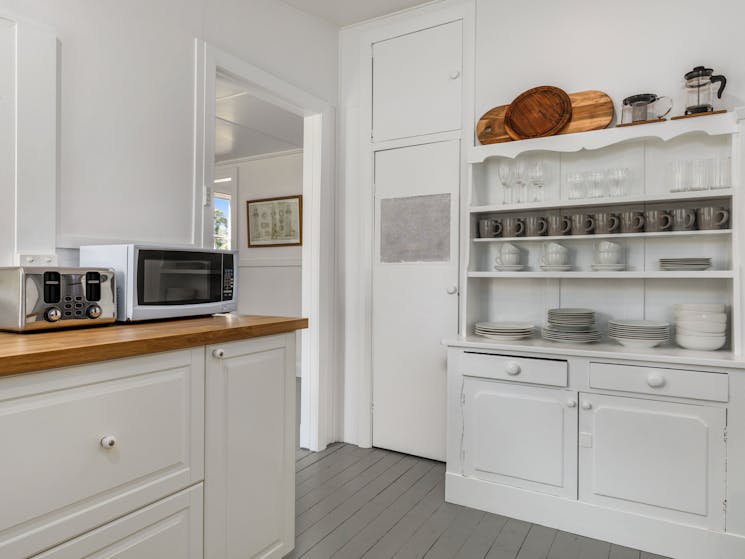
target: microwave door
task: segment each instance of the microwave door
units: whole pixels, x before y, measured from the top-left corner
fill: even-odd
[[[221,302],[223,284],[221,255],[201,252],[150,250],[140,250],[138,257],[138,305],[145,306],[201,305]]]

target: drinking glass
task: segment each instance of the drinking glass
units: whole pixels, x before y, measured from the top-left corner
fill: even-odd
[[[611,197],[622,197],[627,194],[626,187],[626,180],[628,176],[628,168],[616,168],[609,170],[607,175],[610,183],[610,191],[609,193]]]
[[[531,166],[530,175],[530,181],[533,188],[533,202],[539,202],[544,201],[543,188],[545,185],[545,174],[543,161],[539,159]]]
[[[678,160],[670,163],[669,172],[670,192],[674,193],[687,191],[690,189],[691,181],[691,174],[692,162],[689,160]]]
[[[515,162],[514,179],[515,184],[518,188],[517,193],[517,198],[516,203],[527,202],[529,201],[528,193],[527,191],[529,184],[529,178],[527,175],[527,166],[525,160],[519,160]]]
[[[717,158],[714,165],[714,179],[711,188],[714,189],[730,188],[732,186],[731,157]]]
[[[712,174],[714,160],[702,158],[693,161],[692,172],[692,180],[690,190],[695,191],[708,190],[712,184]]]
[[[585,197],[585,193],[583,181],[583,177],[578,172],[567,175],[568,196],[570,200],[575,200],[580,199]]]
[[[514,171],[512,163],[508,161],[503,161],[499,163],[498,174],[500,182],[503,188],[503,204],[512,204],[512,193],[511,189],[513,177],[513,171]]]

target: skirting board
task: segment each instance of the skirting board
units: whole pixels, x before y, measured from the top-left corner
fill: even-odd
[[[488,482],[451,473],[446,473],[446,501],[452,503],[469,507],[625,546],[640,549],[674,559],[736,559],[745,557],[745,537],[723,533],[638,515]]]

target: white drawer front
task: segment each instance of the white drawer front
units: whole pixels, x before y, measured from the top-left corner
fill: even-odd
[[[202,535],[203,515],[203,486],[200,484],[108,524],[36,556],[34,559],[76,559],[91,557],[113,559],[201,559],[203,555]]]
[[[463,352],[460,357],[459,364],[459,372],[464,375],[477,377],[553,386],[565,387],[568,383],[568,371],[566,362],[562,361],[528,358],[469,352]]]
[[[624,365],[601,363],[591,363],[589,384],[591,388],[660,395],[723,402],[728,402],[728,374],[720,373]]]
[[[182,488],[203,478],[203,356],[203,351],[186,351],[111,362],[14,378],[0,382],[0,440],[4,449],[0,479],[4,502],[13,505],[0,507],[0,556],[7,558],[22,557],[76,535]],[[112,448],[102,444],[114,440]]]

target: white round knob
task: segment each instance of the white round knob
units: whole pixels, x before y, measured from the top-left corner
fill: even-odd
[[[515,362],[508,362],[505,368],[505,372],[506,371],[508,375],[513,376],[520,374],[521,370],[521,368],[519,364]]]
[[[656,373],[650,373],[647,378],[647,383],[650,387],[655,388],[660,388],[664,386],[666,382],[664,377],[660,374]]]
[[[582,401],[582,409],[587,410],[591,410],[593,406],[592,407],[592,403],[588,401],[584,401],[583,403]]]
[[[223,359],[225,354],[224,349],[220,348],[213,350],[212,353],[213,357],[217,359]]]
[[[577,406],[577,402],[574,400],[570,400],[567,402],[567,406],[570,408],[574,408]]]
[[[451,72],[449,77],[452,80],[458,79],[460,76],[460,71],[456,71],[458,70]]]
[[[453,286],[455,285],[448,287],[446,291],[447,291],[447,293],[451,295],[456,294],[458,290],[457,286]]]
[[[100,444],[103,448],[108,450],[112,449],[116,446],[117,442],[116,437],[109,435],[104,437],[100,440]]]

